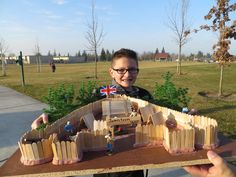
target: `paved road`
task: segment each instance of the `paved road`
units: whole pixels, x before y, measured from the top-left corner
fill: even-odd
[[[17,142],[21,136],[25,131],[30,130],[30,126],[32,122],[36,117],[42,113],[42,109],[47,107],[47,105],[42,103],[38,101],[6,87],[0,86],[0,144],[0,166],[14,153],[17,148]],[[149,177],[167,177],[171,176],[180,177],[190,177],[183,169],[179,168],[172,168],[168,169],[157,169],[149,170]],[[85,177],[90,177],[93,175],[89,175]]]

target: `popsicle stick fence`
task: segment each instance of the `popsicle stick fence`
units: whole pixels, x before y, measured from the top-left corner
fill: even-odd
[[[81,149],[77,146],[76,142],[72,141],[58,141],[54,140],[54,141],[52,144],[53,155],[53,159],[52,163],[55,165],[57,165],[70,164],[75,163],[82,159],[82,151],[79,150]]]
[[[83,130],[77,133],[75,140],[76,141],[59,141],[57,137],[55,137],[52,144],[53,154],[53,162],[51,162],[55,165],[59,165],[77,163],[77,162],[82,160],[84,150],[85,151],[92,151],[105,150],[107,142],[106,141],[105,136],[107,133],[107,129],[102,129],[104,130],[99,130],[93,131]]]
[[[185,129],[174,130],[176,131],[171,131],[165,126],[164,125],[163,131],[164,139],[163,144],[166,149],[170,153],[174,154],[178,153],[182,153],[191,152],[195,150],[194,145],[195,141],[194,140],[195,136],[195,132],[193,128],[189,126],[184,128]]]
[[[199,116],[194,116],[183,113],[163,107],[158,106],[153,104],[147,104],[145,101],[141,102],[137,99],[133,99],[133,101],[137,101],[138,105],[142,105],[144,107],[139,108],[142,118],[149,123],[151,119],[152,124],[157,125],[163,125],[163,127],[159,129],[153,130],[163,135],[162,140],[163,138],[163,144],[167,151],[171,153],[181,153],[190,152],[194,151],[195,147],[199,148],[208,149],[212,149],[218,146],[219,142],[217,136],[218,130],[218,126],[216,120],[207,117]],[[145,145],[153,143],[152,133],[153,125],[138,125],[136,128],[135,146]],[[177,126],[182,128],[178,128],[171,130],[165,125],[165,121],[170,118],[173,119],[177,122]]]
[[[48,162],[52,160],[53,156],[51,145],[52,143],[52,135],[48,138],[50,139],[44,139],[28,142],[30,141],[26,139],[18,142],[19,147],[22,155],[21,160],[21,162],[25,165],[34,165]]]
[[[34,165],[48,162],[52,160],[53,164],[59,165],[64,164],[71,164],[82,160],[83,152],[88,151],[94,151],[106,149],[107,142],[105,138],[109,130],[115,131],[112,127],[118,125],[122,125],[129,124],[133,126],[137,124],[135,128],[135,142],[134,146],[159,145],[163,144],[167,151],[171,153],[179,153],[192,152],[196,148],[211,149],[216,147],[219,143],[217,136],[218,126],[216,120],[207,117],[199,116],[193,116],[153,104],[146,101],[125,96],[116,96],[113,98],[105,98],[89,104],[78,109],[49,125],[42,131],[32,130],[27,132],[23,135],[18,143],[22,155],[21,162],[25,165]],[[64,130],[65,125],[69,120],[74,128],[74,136],[68,137],[69,136]],[[165,121],[170,120],[176,122],[176,127],[169,127]],[[81,125],[82,119],[88,128],[84,130],[78,127]],[[131,113],[133,113],[131,108],[134,108],[139,114],[130,117]],[[62,138],[66,136],[68,138]]]
[[[79,142],[78,140],[74,142],[69,142],[65,141],[61,143],[59,142],[57,137],[55,134],[60,134],[64,131],[64,127],[67,121],[70,121],[74,127],[78,127],[81,117],[84,115],[91,113],[95,114],[95,115],[100,113],[102,108],[102,100],[97,101],[82,107],[74,111],[60,119],[49,125],[43,130],[32,130],[25,133],[23,135],[18,143],[22,155],[21,162],[25,165],[33,165],[45,163],[51,161],[53,158],[55,164],[64,163],[73,163],[79,160],[81,156]],[[94,133],[100,140],[95,144],[94,148],[105,147],[104,139],[99,136],[103,136],[103,132],[97,131],[99,132]],[[58,142],[52,144],[52,139],[57,140]],[[55,138],[52,138],[53,133]],[[93,150],[89,145],[87,146]],[[85,141],[90,141],[89,139]],[[96,142],[95,140],[91,142]],[[62,157],[64,157],[62,162]]]
[[[209,118],[201,116],[194,116],[193,119],[193,125],[195,128],[196,135],[195,138],[195,143],[198,148],[208,149],[212,149],[218,146],[219,142],[217,135],[218,131],[218,125],[216,121],[216,120]]]
[[[151,125],[144,125],[138,124],[136,128],[135,129],[135,142],[134,146],[143,146],[149,144],[155,145],[162,144],[163,138],[163,125],[155,125],[157,126]]]
[[[94,131],[99,130],[107,129],[107,122],[104,120],[94,120],[93,124],[94,130],[93,128]]]

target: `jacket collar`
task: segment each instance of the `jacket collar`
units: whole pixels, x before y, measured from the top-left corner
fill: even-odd
[[[122,95],[124,94],[128,96],[135,97],[137,97],[135,98],[139,97],[139,88],[134,86],[131,87],[131,90],[127,90],[123,87],[120,85],[113,79],[112,81],[112,85],[115,85],[117,88],[117,94],[121,94]]]

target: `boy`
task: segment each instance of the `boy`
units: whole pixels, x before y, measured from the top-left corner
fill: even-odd
[[[152,97],[150,93],[146,90],[142,88],[135,86],[134,85],[135,82],[137,78],[139,72],[138,63],[138,58],[136,52],[133,51],[129,49],[124,49],[122,48],[114,53],[112,57],[111,66],[109,69],[109,72],[113,80],[112,79],[112,84],[117,86],[117,94],[125,94],[125,95],[137,98],[148,100],[152,100]],[[143,170],[139,170],[137,171],[119,172],[115,173],[103,174],[94,174],[94,177],[125,177],[143,177],[144,175]]]
[[[125,95],[150,101],[152,98],[151,94],[146,90],[142,88],[135,86],[134,85],[135,82],[139,73],[138,62],[137,54],[133,50],[127,49],[122,48],[114,53],[112,57],[111,63],[111,67],[109,68],[109,72],[112,78],[112,84],[117,86],[117,94]],[[96,91],[99,92],[99,90]]]

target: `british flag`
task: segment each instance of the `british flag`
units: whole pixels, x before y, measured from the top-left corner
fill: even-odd
[[[101,96],[106,96],[104,95],[110,96],[108,95],[116,94],[117,89],[115,85],[106,85],[108,86],[104,86],[100,87],[100,92]]]

